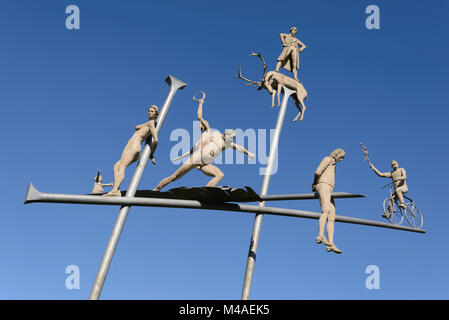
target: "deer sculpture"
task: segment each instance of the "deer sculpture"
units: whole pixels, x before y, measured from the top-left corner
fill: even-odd
[[[301,83],[279,72],[273,71],[266,72],[267,66],[261,54],[252,52],[249,56],[258,56],[262,62],[264,70],[262,81],[253,81],[242,76],[240,65],[239,67],[237,79],[241,79],[247,82],[246,86],[255,85],[258,90],[265,89],[272,95],[272,103],[271,108],[274,108],[274,100],[277,91],[278,106],[280,106],[280,93],[283,85],[296,92],[292,96],[293,100],[299,111],[297,115],[293,120],[299,122],[303,120],[304,115],[306,108],[304,101],[307,97],[307,92]]]

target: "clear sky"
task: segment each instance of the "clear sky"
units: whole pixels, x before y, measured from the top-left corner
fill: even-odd
[[[264,216],[252,289],[251,299],[449,299],[449,280],[447,186],[448,133],[447,124],[449,95],[448,90],[448,1],[262,1],[24,1],[2,1],[0,5],[0,134],[1,138],[0,299],[87,299],[118,213],[119,207],[60,204],[22,204],[30,181],[42,192],[82,194],[89,193],[99,167],[106,183],[113,181],[112,168],[134,130],[134,126],[146,121],[148,105],[162,105],[169,91],[164,79],[169,73],[189,84],[176,95],[160,134],[156,157],[158,166],[148,165],[138,189],[150,189],[178,167],[170,161],[170,151],[178,141],[170,141],[170,134],[181,127],[191,133],[197,105],[191,98],[200,89],[207,93],[203,114],[215,129],[274,129],[278,109],[270,109],[270,95],[265,91],[258,91],[233,78],[241,64],[244,75],[257,81],[262,75],[261,63],[248,53],[260,49],[271,71],[282,49],[279,34],[298,26],[298,38],[308,46],[300,56],[299,76],[309,95],[303,123],[291,123],[297,109],[290,100],[279,146],[279,168],[271,180],[269,194],[311,192],[312,176],[321,159],[340,146],[348,156],[338,165],[335,191],[365,194],[366,198],[336,200],[337,214],[381,221],[381,205],[388,191],[380,188],[390,181],[377,177],[363,160],[359,144],[363,140],[377,169],[387,172],[393,159],[408,172],[409,194],[423,211],[426,235],[387,229],[336,223],[335,242],[344,254],[327,253],[323,245],[316,245],[317,220]],[[254,214],[137,207],[131,208],[102,292],[101,299],[240,299]],[[235,187],[250,186],[258,192],[261,186],[260,163],[250,164],[245,156],[245,164],[218,164],[225,176],[220,184]],[[317,200],[273,202],[269,205],[319,212],[320,208]],[[205,185],[209,179],[196,169],[168,187]],[[80,6],[80,30],[67,30],[65,7],[72,4]],[[367,30],[365,8],[372,3],[380,8],[380,30]],[[365,287],[367,266],[376,265],[380,271],[380,290],[370,290]],[[66,289],[66,268],[74,264],[80,269],[80,289]],[[122,190],[127,188],[136,164],[128,168]]]

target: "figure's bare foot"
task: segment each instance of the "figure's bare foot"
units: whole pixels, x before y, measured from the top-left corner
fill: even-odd
[[[320,236],[317,236],[316,241],[317,244],[321,244],[322,243],[326,245],[327,246],[331,245],[330,244],[327,240],[324,235],[322,236],[318,235]]]
[[[402,203],[398,204],[398,207],[400,207],[404,209],[406,209],[406,207],[405,203]]]
[[[332,251],[338,254],[341,254],[342,252],[341,250],[337,248],[335,244],[330,244],[332,245],[328,245],[326,248],[327,252],[331,252]]]
[[[104,196],[116,196],[120,197],[121,195],[121,194],[120,190],[116,190],[116,191],[113,190],[103,195]]]

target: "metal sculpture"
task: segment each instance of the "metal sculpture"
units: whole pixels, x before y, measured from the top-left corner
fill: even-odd
[[[207,184],[207,186],[216,186],[225,176],[219,168],[212,164],[215,158],[223,151],[229,147],[246,154],[252,159],[256,156],[243,147],[234,143],[235,131],[228,129],[223,134],[218,131],[212,130],[208,122],[203,117],[202,112],[202,108],[204,101],[205,95],[202,91],[203,99],[192,98],[199,103],[199,105],[197,113],[202,133],[198,142],[196,142],[192,149],[186,153],[172,160],[178,160],[191,155],[173,174],[160,181],[154,189],[157,192],[167,185],[179,179],[193,169],[196,168],[212,178]]]
[[[95,279],[94,284],[89,297],[90,300],[97,300],[101,293],[109,268],[111,262],[124,225],[130,208],[130,205],[123,205],[120,210],[110,238]],[[169,93],[160,111],[156,120],[157,122],[155,129],[156,134],[158,134],[161,128],[169,109],[174,96],[178,90],[182,90],[186,85],[185,83],[170,75],[165,80],[168,84],[170,88]],[[151,148],[149,144],[146,144],[142,153],[141,154],[138,164],[128,188],[125,197],[116,197],[119,198],[130,198],[134,197],[136,191],[151,153]]]
[[[281,73],[274,71],[266,72],[267,66],[261,54],[252,52],[249,56],[258,56],[262,63],[264,71],[261,81],[253,81],[243,76],[239,65],[238,74],[235,78],[244,80],[244,81],[248,82],[247,86],[253,85],[257,87],[258,90],[265,89],[269,92],[272,97],[272,102],[271,107],[274,108],[274,100],[277,92],[278,107],[280,104],[280,94],[283,86],[293,91],[292,97],[298,110],[298,113],[292,121],[302,122],[306,108],[304,102],[307,98],[307,91],[301,83]]]
[[[91,194],[96,194],[96,195],[105,193],[104,192],[104,188],[103,187],[109,186],[113,186],[113,183],[103,184],[103,178],[100,173],[100,172],[99,168],[96,177],[95,175],[94,182],[94,186],[91,192]]]
[[[345,156],[344,150],[340,149],[335,149],[330,155],[323,158],[320,164],[315,172],[314,179],[312,186],[312,190],[318,193],[322,213],[319,220],[318,235],[316,239],[317,244],[325,243],[327,252],[333,251],[339,255],[341,252],[334,243],[334,225],[336,212],[335,207],[335,203],[331,196],[332,195],[335,183],[335,169],[337,162],[341,161]],[[324,235],[324,228],[327,221],[327,229],[328,241]]]

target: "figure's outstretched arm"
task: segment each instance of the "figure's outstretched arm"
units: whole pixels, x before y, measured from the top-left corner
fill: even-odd
[[[190,154],[192,154],[194,149],[192,148],[191,150],[187,152],[180,156],[170,160],[175,161],[176,161],[181,159],[189,155]]]
[[[180,156],[170,160],[175,161],[176,161],[181,159],[189,155],[193,154],[193,152],[199,148],[200,142],[199,140],[198,142],[196,142],[194,146],[187,152]]]
[[[203,117],[203,112],[202,108],[204,103],[204,99],[199,99],[198,102],[199,104],[197,112],[197,117],[201,124],[202,130],[203,131],[209,130],[210,128],[209,124]]]
[[[231,143],[231,146],[233,149],[248,155],[251,158],[255,158],[255,156],[254,154],[250,152],[242,146],[238,145],[234,143]]]
[[[385,173],[380,172],[377,168],[375,168],[373,164],[370,162],[369,164],[371,169],[380,177],[391,178],[391,172],[383,172]]]

